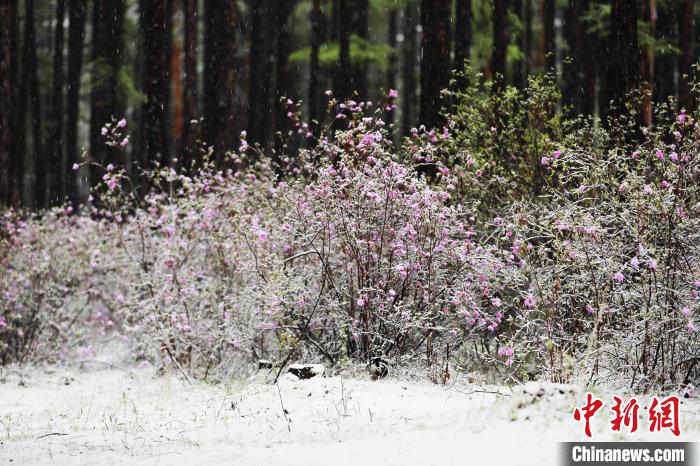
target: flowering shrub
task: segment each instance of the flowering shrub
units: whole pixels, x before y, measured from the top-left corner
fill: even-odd
[[[0,340],[3,363],[41,358],[91,357],[100,335],[124,340],[133,357],[198,378],[221,378],[263,357],[280,363],[291,358],[324,358],[333,365],[347,359],[366,362],[379,358],[401,361],[418,358],[434,365],[441,354],[466,369],[486,370],[512,381],[543,377],[559,381],[586,380],[621,383],[639,389],[697,382],[700,350],[697,334],[700,229],[698,127],[695,117],[685,113],[631,138],[624,128],[598,129],[581,122],[559,122],[550,109],[551,93],[544,82],[531,81],[531,90],[495,95],[479,115],[464,110],[479,88],[473,87],[460,97],[445,129],[415,129],[400,148],[395,148],[380,115],[393,107],[394,91],[376,110],[367,102],[328,103],[333,116],[317,129],[301,121],[297,105],[287,100],[292,135],[305,141],[300,149],[266,158],[241,135],[241,146],[228,160],[237,169],[219,170],[206,158],[197,169],[184,174],[166,166],[143,174],[151,189],[136,186],[122,167],[109,166],[81,216],[69,208],[33,215],[7,211],[0,229]],[[121,120],[108,126],[104,135],[114,148],[124,147],[126,123]],[[515,129],[526,120],[530,126],[523,136]],[[450,375],[446,367],[435,379],[445,382]]]

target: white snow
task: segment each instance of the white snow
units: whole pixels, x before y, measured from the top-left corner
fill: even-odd
[[[83,369],[37,368],[4,372],[0,386],[0,464],[131,464],[350,465],[464,464],[531,465],[557,464],[560,441],[584,440],[583,426],[572,420],[572,407],[583,404],[585,393],[576,387],[547,384],[530,384],[523,387],[482,387],[459,382],[445,386],[391,378],[373,381],[369,377],[347,378],[339,376],[301,380],[287,373],[276,386],[268,383],[263,373],[245,380],[221,384],[187,383],[174,374],[158,376],[149,368],[118,369],[89,366]],[[594,440],[674,440],[668,433],[648,433],[643,419],[640,424],[641,433],[612,435],[606,414],[594,418]],[[700,441],[700,402],[682,400],[682,441]],[[612,395],[596,393],[609,403]]]

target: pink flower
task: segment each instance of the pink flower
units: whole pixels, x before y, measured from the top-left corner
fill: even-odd
[[[660,160],[664,160],[665,158],[664,152],[660,149],[655,152],[655,156]]]
[[[108,134],[108,129],[106,127],[102,127],[101,129],[101,133],[104,137],[105,136]]]
[[[127,123],[126,119],[122,118],[117,124],[117,125],[119,128],[123,128],[125,127]]]
[[[7,322],[6,319],[4,315],[0,315],[0,329],[1,329],[7,326]]]
[[[677,123],[682,124],[684,124],[687,120],[687,114],[686,116],[684,109],[677,117]]]
[[[397,98],[398,96],[398,91],[394,89],[390,89],[389,92],[389,98]]]
[[[589,305],[587,305],[585,309],[588,314],[595,314],[596,312],[595,308]]]
[[[491,300],[491,304],[495,307],[497,308],[501,306],[502,305],[502,301],[498,298],[494,298]]]
[[[639,151],[634,151],[631,155],[632,160],[638,160],[639,156]]]
[[[129,137],[127,136],[121,141],[120,145],[123,149],[127,144],[128,146],[129,141]]]
[[[656,260],[653,259],[648,262],[648,268],[651,270],[656,270],[658,266]]]
[[[362,298],[358,298],[356,302],[357,306],[360,307],[364,307],[365,303],[365,300]]]
[[[534,308],[536,301],[533,295],[531,294],[527,294],[529,295],[525,298],[524,303],[525,306],[530,309]]]
[[[616,272],[613,277],[616,282],[620,283],[624,281],[625,280],[625,276],[620,272]]]
[[[681,313],[682,313],[687,316],[690,316],[692,314],[692,310],[688,307],[685,307],[681,309]]]
[[[258,234],[258,238],[261,242],[265,242],[268,238],[268,236],[269,236],[267,232],[263,230],[259,230],[257,234]]]
[[[80,166],[78,165],[80,164],[74,163],[72,166],[73,171],[75,171],[79,170]]]
[[[638,258],[636,256],[631,259],[630,264],[634,267],[638,267],[640,263]]]

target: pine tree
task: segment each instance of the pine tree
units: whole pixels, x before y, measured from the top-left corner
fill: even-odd
[[[440,114],[441,104],[441,91],[448,87],[450,75],[450,19],[451,7],[450,2],[442,0],[422,0],[421,5],[422,40],[421,45],[422,50],[421,75],[420,122],[428,127],[438,127],[444,124],[444,117]]]
[[[79,199],[77,175],[72,168],[79,159],[78,136],[78,125],[80,113],[80,95],[86,13],[85,1],[80,0],[69,0],[68,66],[67,79],[66,112],[66,166],[64,171],[65,179],[64,183],[65,192],[73,205],[77,206]]]

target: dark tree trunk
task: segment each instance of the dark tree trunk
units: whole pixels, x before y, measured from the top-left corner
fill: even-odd
[[[273,108],[275,117],[274,126],[275,135],[278,131],[284,134],[289,130],[289,120],[286,115],[288,110],[281,103],[282,98],[288,98],[292,95],[293,89],[293,81],[289,64],[288,59],[289,54],[294,50],[293,37],[288,27],[288,23],[289,17],[296,5],[296,0],[276,0],[277,4],[275,10],[276,30],[277,34],[275,74],[275,100],[273,103]],[[285,142],[285,137],[275,139],[276,157],[282,149],[282,146]]]
[[[42,126],[41,97],[39,87],[35,26],[34,1],[25,1],[25,16],[23,70],[23,85],[27,87],[26,95],[28,100],[31,118],[32,143],[35,174],[33,194],[35,207],[40,208],[46,206],[47,185],[46,187],[47,161],[42,146]]]
[[[556,72],[556,45],[555,41],[556,35],[555,26],[556,4],[556,0],[543,0],[543,18],[544,40],[545,66],[547,72]]]
[[[513,84],[519,89],[524,89],[526,85],[527,77],[525,70],[525,58],[524,58],[516,62],[513,67]],[[517,17],[521,25],[525,25],[525,13],[523,0],[514,0],[512,1],[514,13]],[[524,57],[525,57],[524,37],[523,30],[519,29],[514,32],[514,39],[515,43]]]
[[[11,165],[10,205],[21,206],[23,198],[23,189],[25,176],[26,142],[27,88],[24,78],[24,72],[20,68],[20,51],[23,47],[19,38],[20,34],[19,20],[20,14],[18,0],[11,0],[13,14],[11,18],[11,32],[13,51],[10,62],[12,70],[13,96],[13,117],[11,126],[12,136],[12,156]]]
[[[62,185],[63,161],[63,128],[64,106],[64,34],[65,0],[56,0],[56,22],[54,39],[53,72],[50,130],[46,146],[49,153],[49,163],[50,169],[49,178],[49,202],[51,206],[59,205],[62,201],[62,194],[64,190]]]
[[[465,62],[470,59],[470,51],[472,43],[472,0],[457,0],[456,5],[456,13],[454,57],[455,62],[453,68],[458,71],[463,71]]]
[[[583,112],[584,101],[591,98],[586,93],[584,76],[586,55],[590,52],[590,45],[586,40],[586,25],[582,19],[588,8],[588,0],[569,0],[569,4],[565,14],[564,36],[569,47],[569,60],[565,60],[563,66],[563,103],[571,108],[574,113],[578,114]]]
[[[204,41],[205,56],[203,81],[204,87],[203,106],[204,126],[204,139],[208,145],[213,145],[219,153],[234,148],[238,138],[235,132],[235,86],[236,82],[235,67],[235,41],[237,13],[235,2],[228,0],[205,0]]]
[[[248,132],[249,142],[257,143],[268,150],[272,138],[272,120],[274,90],[272,88],[272,77],[274,70],[275,53],[273,49],[274,25],[275,12],[273,10],[274,0],[254,0],[251,5],[252,22],[250,56],[250,89],[249,96],[250,114]]]
[[[681,0],[681,16],[679,26],[679,47],[681,52],[678,61],[679,81],[678,88],[679,95],[678,99],[680,108],[684,108],[689,111],[693,110],[694,101],[694,97],[692,93],[690,84],[694,75],[692,68],[694,58],[694,21],[693,17],[694,7],[694,0]]]
[[[320,70],[319,53],[320,47],[323,41],[323,28],[325,20],[321,7],[321,0],[313,0],[310,14],[311,30],[311,50],[309,74],[310,74],[309,87],[309,119],[312,123],[315,131],[317,126],[314,122],[318,122],[320,118]]]
[[[404,22],[403,27],[404,41],[402,55],[403,53],[402,82],[402,95],[400,96],[402,121],[402,131],[404,136],[409,135],[411,130],[415,123],[417,82],[416,70],[417,66],[418,40],[418,36],[416,30],[419,18],[417,10],[414,5],[410,4],[404,8]]]
[[[198,85],[197,64],[198,30],[198,0],[183,0],[184,30],[184,73],[183,126],[181,154],[184,166],[189,167],[195,162],[197,149],[197,141],[199,134],[199,125],[191,123],[198,118]]]
[[[508,33],[507,0],[494,0],[493,5],[493,40],[491,66],[492,74],[494,82],[494,91],[498,91],[503,89],[505,85],[506,73],[506,55],[508,43]]]
[[[533,31],[532,26],[532,5],[531,0],[523,0],[523,25],[524,29],[523,40],[523,50],[524,60],[523,67],[526,81],[530,73],[532,58]]]
[[[118,96],[119,76],[123,53],[123,33],[125,6],[125,0],[97,0],[93,3],[92,46],[92,80],[91,103],[90,132],[90,148],[91,156],[95,162],[103,166],[110,163],[123,165],[124,161],[119,159],[119,150],[106,146],[104,138],[101,134],[101,128],[113,118],[121,117],[123,112]],[[91,165],[91,186],[96,185],[101,179],[103,172],[101,168]]]
[[[143,120],[143,148],[145,160],[143,162],[144,167],[151,166],[155,164],[165,165],[167,161],[167,148],[169,132],[167,109],[169,108],[170,92],[169,81],[164,71],[168,67],[169,61],[166,44],[168,31],[166,26],[167,20],[166,4],[159,0],[143,0],[142,25],[145,63],[144,90],[146,101],[142,110]]]
[[[421,15],[422,33],[421,46],[422,50],[421,79],[420,122],[428,127],[441,127],[445,121],[440,111],[441,107],[441,91],[449,86],[450,74],[450,19],[451,7],[450,2],[443,0],[421,0]]]
[[[73,205],[77,206],[79,199],[77,174],[72,168],[73,164],[77,163],[79,159],[78,136],[78,129],[81,79],[86,12],[85,2],[81,0],[69,0],[69,26],[68,49],[68,62],[66,110],[66,150],[65,179],[64,183],[65,192]]]
[[[656,30],[658,38],[665,42],[663,49],[658,51],[655,57],[654,66],[654,102],[659,103],[666,102],[669,97],[676,97],[676,90],[675,79],[677,60],[673,49],[676,42],[676,26],[679,20],[676,5],[676,0],[671,0],[664,2],[657,2],[657,25]]]
[[[368,13],[369,5],[368,0],[352,0],[351,31],[351,35],[355,35],[362,40],[367,41],[369,33],[368,24]],[[350,82],[351,92],[357,92],[360,101],[368,99],[368,76],[367,78],[368,69],[366,61],[357,61],[351,64],[351,69]]]
[[[334,88],[340,101],[348,100],[352,94],[352,84],[348,78],[352,72],[351,68],[350,49],[351,23],[343,19],[351,17],[352,13],[352,0],[338,0],[338,32],[339,56],[338,65],[334,82]]]
[[[613,0],[611,12],[611,27],[608,39],[606,60],[607,70],[601,103],[601,116],[604,120],[609,117],[614,118],[621,115],[629,92],[638,88],[640,81],[640,68],[639,63],[640,51],[638,43],[637,26],[638,9],[636,0]],[[615,103],[613,112],[609,106],[611,100]]]
[[[11,162],[13,158],[13,135],[11,125],[14,99],[13,78],[14,69],[12,68],[14,51],[14,39],[12,35],[13,29],[12,24],[15,15],[13,2],[3,1],[0,5],[0,206],[9,205],[10,199]]]
[[[389,13],[388,42],[389,46],[395,51],[397,47],[397,41],[396,37],[398,32],[398,10],[392,8]],[[396,73],[397,57],[395,52],[389,57],[389,61],[387,73],[387,90],[396,89]],[[395,110],[390,106],[386,111],[386,122],[390,137],[393,142],[395,133],[394,128]]]

